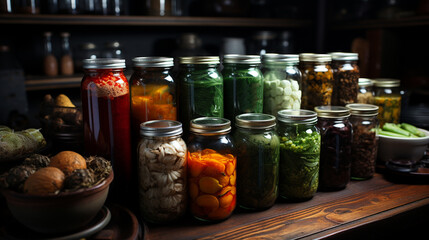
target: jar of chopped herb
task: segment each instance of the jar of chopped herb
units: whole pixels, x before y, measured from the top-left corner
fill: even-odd
[[[190,135],[188,141],[188,170],[187,174],[188,178],[190,211],[193,216],[198,220],[214,222],[224,220],[230,216],[234,210],[236,205],[236,185],[237,175],[236,171],[237,161],[233,141],[229,134],[231,130],[230,121],[224,118],[208,117],[203,117],[192,120],[190,126]]]
[[[359,90],[357,97],[357,103],[369,104],[373,104],[374,102],[373,82],[371,79],[365,78],[359,78],[358,82]]]
[[[334,84],[332,96],[332,105],[337,105],[344,106],[350,103],[357,103],[358,85],[358,80],[360,75],[359,68],[357,63],[358,59],[358,53],[339,52],[335,52],[330,54],[332,57],[332,65],[334,80]]]
[[[319,189],[323,191],[332,191],[344,189],[347,185],[350,179],[351,167],[352,131],[352,126],[349,120],[350,113],[348,108],[340,106],[316,106],[315,110],[318,116],[318,121],[317,126],[320,130],[321,134],[321,146],[319,180]]]
[[[235,122],[236,129],[233,135],[235,147],[240,164],[237,167],[237,175],[240,176],[237,180],[237,188],[238,202],[239,206],[245,209],[256,210],[266,209],[274,205],[278,195],[279,165],[279,139],[275,131],[276,121],[275,117],[271,115],[258,113],[247,113],[238,115]]]
[[[306,110],[282,110],[278,112],[278,132],[280,140],[280,156],[279,193],[281,197],[293,201],[301,201],[311,199],[318,189],[319,177],[319,166],[321,139],[319,131],[316,126],[317,116],[314,111]]]
[[[379,106],[379,112],[378,117],[380,124],[381,128],[386,122],[391,123],[399,123],[401,110],[401,106],[400,83],[400,79],[375,79],[374,83],[375,91],[374,104]]]
[[[378,107],[370,104],[366,104],[353,103],[345,106],[349,109],[351,114],[350,121],[353,127],[353,135],[351,171],[351,178],[355,180],[365,180],[373,177],[375,171],[378,143],[378,139],[375,130],[378,126],[378,121],[377,117],[378,113]]]
[[[183,57],[179,58],[179,71],[178,75],[179,87],[179,118],[185,129],[189,129],[189,122],[193,119],[200,117],[224,117],[223,78],[221,74],[217,69],[219,65],[220,61],[218,56],[195,56],[193,57]]]
[[[333,88],[334,83],[333,72],[331,65],[331,56],[327,54],[302,53],[299,55],[300,61],[299,68],[302,73],[302,97],[301,108],[306,109],[314,109],[315,106],[322,105],[331,105],[331,101]]]
[[[224,96],[225,100],[224,105],[225,117],[231,121],[234,122],[236,116],[243,113],[262,113],[263,107],[263,95],[264,91],[263,76],[260,67],[261,60],[259,55],[246,55],[228,54],[224,56],[222,74],[224,82]]]
[[[264,77],[264,105],[263,112],[267,114],[276,115],[278,111],[285,109],[293,109],[298,110],[301,106],[301,84],[302,74],[298,68],[299,56],[294,54],[272,54],[265,54],[262,59],[263,66],[262,70]]]

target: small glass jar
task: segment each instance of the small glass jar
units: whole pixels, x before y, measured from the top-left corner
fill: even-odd
[[[236,204],[236,166],[237,162],[233,142],[229,134],[231,129],[230,121],[224,118],[206,117],[192,119],[190,127],[190,136],[188,140],[188,179],[190,199],[190,213],[197,219],[204,221],[220,221],[229,217],[235,208]]]
[[[218,68],[220,61],[218,56],[195,56],[193,57],[180,57],[179,62],[180,62],[178,78],[180,86],[179,99],[180,113],[179,118],[184,126],[184,129],[189,129],[189,124],[190,120],[200,117],[224,117],[223,82],[223,78],[217,68]]]
[[[248,113],[237,115],[235,123],[236,129],[233,135],[234,139],[234,144],[237,154],[237,158],[240,159],[240,163],[237,167],[237,175],[240,176],[237,180],[237,188],[238,202],[239,206],[245,209],[256,210],[261,210],[269,208],[274,205],[278,195],[279,167],[279,139],[275,131],[276,121],[275,117],[271,115],[258,113]]]
[[[314,111],[306,110],[289,110],[282,110],[278,112],[278,132],[280,140],[280,168],[279,193],[281,197],[293,201],[301,201],[311,199],[318,189],[321,139],[320,132],[316,126],[317,116]]]
[[[224,82],[224,99],[225,97],[224,108],[225,118],[229,119],[233,123],[236,116],[243,113],[262,113],[263,107],[263,96],[264,92],[263,87],[263,76],[260,67],[261,60],[259,55],[244,55],[228,54],[224,56],[222,74]]]
[[[357,103],[358,86],[358,82],[360,74],[358,64],[357,65],[358,57],[358,53],[339,52],[335,52],[330,54],[332,57],[332,65],[334,81],[334,84],[331,104],[334,105],[344,106],[350,103]]]
[[[82,107],[84,132],[85,154],[89,156],[94,155],[101,156],[111,161],[115,175],[115,180],[112,187],[118,200],[124,200],[132,195],[134,191],[132,188],[132,180],[135,175],[133,168],[134,165],[131,160],[130,98],[128,81],[123,72],[125,65],[125,59],[107,59],[100,58],[96,59],[87,59],[83,60],[83,66],[85,73],[81,85]]]
[[[386,123],[399,123],[401,110],[400,79],[375,79],[374,84],[375,90],[374,105],[379,106],[379,112],[378,117],[380,124],[380,128]]]
[[[378,107],[370,104],[366,104],[353,103],[345,106],[351,111],[350,121],[353,127],[352,161],[351,164],[351,178],[355,180],[365,180],[373,177],[376,165],[378,144],[378,138],[376,135],[376,130],[378,126],[378,121],[377,117],[378,113]]]
[[[154,120],[142,123],[140,128],[141,140],[138,145],[138,171],[139,205],[141,214],[146,221],[154,223],[165,223],[177,220],[185,214],[187,202],[187,181],[186,172],[187,164],[186,160],[187,148],[185,143],[181,137],[183,131],[181,122],[166,120]]]
[[[359,78],[358,83],[359,87],[359,91],[357,97],[357,103],[369,104],[373,104],[374,103],[374,99],[373,84],[372,80],[367,78]]]
[[[262,70],[264,77],[264,103],[263,112],[267,114],[276,115],[278,111],[285,109],[290,109],[299,110],[301,106],[301,95],[302,97],[301,86],[302,74],[298,68],[299,56],[292,54],[274,54],[270,53],[263,56],[262,61],[263,65]]]
[[[300,63],[299,67],[303,75],[302,80],[302,98],[301,107],[304,109],[312,109],[319,105],[331,105],[331,101],[333,88],[334,83],[333,72],[331,65],[331,56],[327,54],[302,53],[299,55]]]
[[[170,73],[170,71],[174,64],[173,58],[161,57],[137,57],[132,59],[134,70],[130,79],[132,127],[134,133],[138,132],[141,123],[151,120],[177,120],[176,97],[176,85]]]
[[[315,110],[318,116],[318,121],[317,126],[320,130],[321,134],[321,149],[320,160],[319,183],[319,189],[323,191],[332,191],[344,189],[347,185],[349,183],[351,171],[351,166],[352,130],[352,126],[349,120],[350,113],[348,108],[340,106],[316,106]]]

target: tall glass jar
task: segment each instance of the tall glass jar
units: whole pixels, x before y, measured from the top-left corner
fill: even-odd
[[[360,74],[358,64],[357,65],[358,57],[358,53],[339,52],[335,52],[330,54],[332,57],[332,65],[334,80],[334,84],[332,96],[332,105],[337,105],[344,106],[350,103],[357,103],[358,86],[358,82]]]
[[[378,117],[380,124],[380,128],[386,123],[399,123],[401,110],[400,79],[375,79],[374,83],[375,91],[374,104],[379,106],[379,112]]]
[[[181,57],[179,60],[180,64],[178,77],[180,93],[179,91],[180,114],[179,118],[185,129],[189,129],[189,124],[190,120],[200,117],[224,117],[223,82],[223,78],[217,68],[218,68],[220,61],[218,56],[198,56],[196,57]]]
[[[301,108],[306,109],[312,109],[319,105],[331,105],[331,101],[333,88],[334,83],[333,72],[331,65],[331,56],[327,54],[302,53],[298,56],[300,56],[300,65],[299,67],[303,75],[302,80],[302,97]]]
[[[299,59],[298,55],[290,54],[274,54],[265,54],[262,59],[263,66],[262,69],[264,77],[264,103],[263,112],[267,114],[276,115],[278,111],[285,109],[291,109],[298,110],[301,106],[301,95],[302,97],[301,86],[302,75],[298,67]]]
[[[247,113],[238,115],[235,122],[236,129],[233,135],[235,148],[237,153],[237,157],[240,162],[237,166],[237,175],[240,176],[237,180],[237,187],[238,203],[240,207],[252,210],[259,210],[266,209],[274,205],[278,195],[279,167],[279,139],[275,131],[276,121],[275,117],[271,115],[258,113]]]
[[[350,179],[351,170],[352,126],[349,120],[350,113],[348,108],[340,106],[316,106],[315,110],[318,116],[318,121],[317,126],[320,130],[321,134],[321,149],[320,160],[319,183],[319,189],[326,191],[331,191],[344,189],[347,185]]]
[[[100,58],[96,59],[87,59],[83,60],[83,66],[85,73],[81,85],[85,151],[86,155],[95,155],[104,157],[112,162],[114,173],[115,171],[115,180],[112,186],[116,197],[123,199],[131,195],[132,190],[131,185],[133,173],[133,164],[131,160],[130,111],[130,101],[128,81],[123,72],[125,65],[125,59],[107,59]]]
[[[167,120],[155,120],[142,123],[140,133],[142,137],[137,149],[138,151],[139,205],[141,214],[146,221],[157,223],[167,223],[178,219],[185,214],[187,199],[186,170],[187,165],[186,158],[187,148],[185,143],[181,137],[183,131],[181,122]]]
[[[359,91],[357,97],[357,103],[369,104],[373,104],[374,103],[374,99],[373,84],[372,80],[367,78],[359,78],[358,83],[359,87]]]
[[[263,95],[264,91],[263,78],[260,66],[261,61],[259,55],[244,55],[228,54],[224,56],[222,74],[224,82],[224,108],[225,118],[229,119],[233,123],[236,116],[243,113],[262,113],[263,107]]]
[[[231,129],[230,121],[224,118],[206,117],[191,120],[190,133],[191,133],[188,142],[188,179],[190,199],[190,213],[197,219],[205,221],[220,221],[229,217],[235,208],[236,204],[236,166],[237,162],[233,142],[229,134]]]
[[[131,108],[132,128],[134,139],[137,139],[140,126],[141,123],[151,120],[177,120],[176,97],[176,84],[170,73],[170,71],[174,64],[173,58],[161,57],[137,57],[132,59],[134,71],[130,79],[131,88]]]
[[[319,131],[316,126],[317,116],[314,111],[306,110],[292,110],[282,110],[278,112],[278,132],[280,140],[280,170],[279,191],[280,197],[293,201],[300,201],[307,200],[313,197],[318,188],[321,139]]]
[[[373,177],[375,170],[377,157],[378,141],[375,130],[378,126],[378,121],[377,117],[378,113],[378,108],[376,105],[355,103],[346,105],[346,106],[351,112],[350,121],[353,127],[352,161],[351,164],[351,178],[355,180],[364,180]]]

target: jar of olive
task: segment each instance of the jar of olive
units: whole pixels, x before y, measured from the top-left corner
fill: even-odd
[[[240,164],[237,167],[237,175],[240,176],[237,180],[237,200],[240,207],[252,210],[259,210],[266,209],[274,205],[278,195],[279,165],[279,139],[275,131],[276,121],[275,117],[271,115],[258,113],[248,113],[238,115],[235,121],[236,129],[233,135],[235,147]]]
[[[319,131],[316,126],[317,116],[314,111],[306,110],[282,110],[278,112],[278,132],[280,140],[279,192],[279,195],[283,198],[294,201],[298,201],[307,200],[313,197],[318,188],[319,176],[319,166],[321,139]]]

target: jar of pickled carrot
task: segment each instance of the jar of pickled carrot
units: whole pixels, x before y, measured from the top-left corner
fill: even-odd
[[[236,157],[232,140],[229,134],[231,130],[231,125],[229,120],[223,118],[211,117],[204,117],[191,120],[190,127],[190,134],[188,142],[188,175],[190,211],[195,218],[204,221],[221,221],[227,219],[232,213],[236,205]]]

